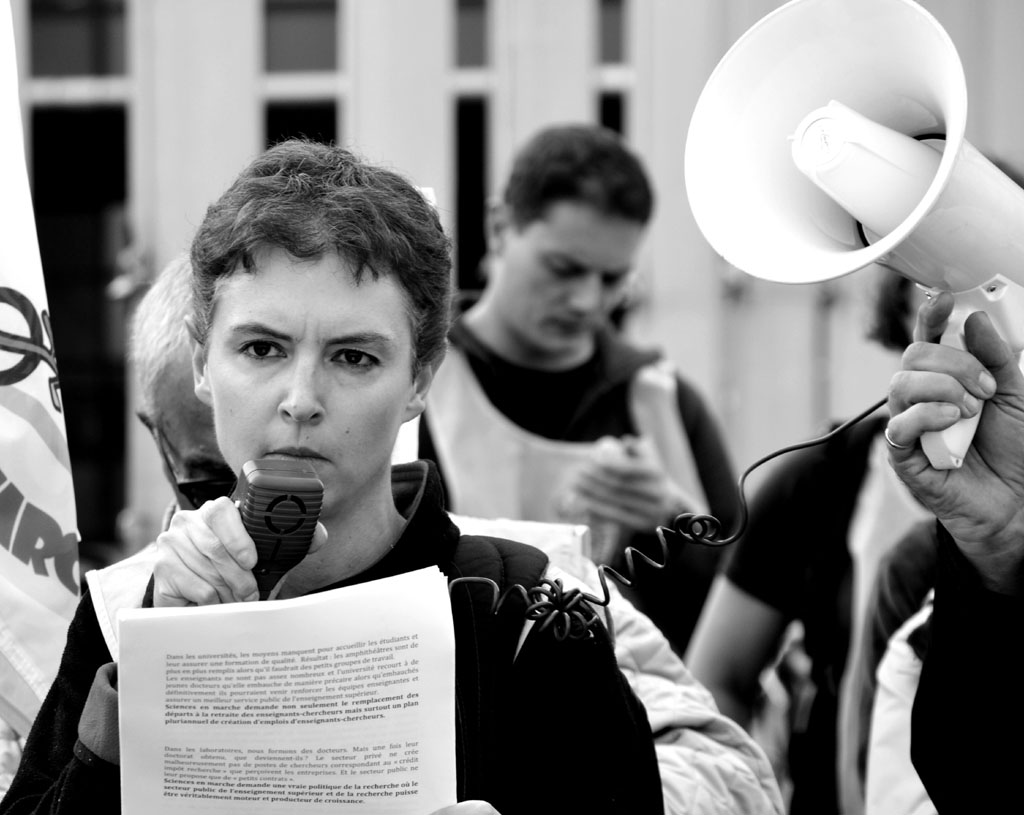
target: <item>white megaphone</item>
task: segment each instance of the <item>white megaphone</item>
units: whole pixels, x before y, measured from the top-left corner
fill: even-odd
[[[792,0],[758,22],[733,45],[712,73],[695,107],[686,142],[685,175],[688,198],[697,224],[712,247],[729,263],[752,276],[783,283],[810,283],[832,279],[876,263],[903,274],[927,290],[953,292],[957,304],[942,343],[963,346],[963,321],[970,312],[984,309],[1015,352],[1024,351],[1024,191],[964,140],[968,92],[956,46],[938,22],[912,0]],[[960,467],[977,425],[977,416],[939,433],[926,433],[921,442],[933,468]]]

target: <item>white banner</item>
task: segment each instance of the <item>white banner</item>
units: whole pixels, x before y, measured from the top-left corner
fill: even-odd
[[[11,4],[0,1],[0,265],[0,716],[21,734],[25,734],[55,676],[64,647],[68,623],[77,604],[79,592],[78,537],[70,461],[51,328],[25,160]]]

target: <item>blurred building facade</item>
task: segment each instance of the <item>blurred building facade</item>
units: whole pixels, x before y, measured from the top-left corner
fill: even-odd
[[[715,256],[696,229],[686,201],[682,157],[692,108],[713,66],[742,32],[781,3],[765,0],[12,0],[29,166],[65,402],[85,560],[103,561],[124,554],[118,536],[128,534],[128,549],[152,538],[169,496],[151,439],[134,419],[133,375],[124,362],[124,333],[133,304],[154,272],[186,246],[207,205],[255,154],[280,138],[299,135],[347,144],[434,189],[442,216],[456,243],[458,285],[475,288],[483,249],[482,214],[516,145],[545,123],[599,121],[621,132],[645,159],[657,186],[658,206],[625,330],[640,341],[660,344],[702,390],[722,418],[738,466],[822,427],[827,418],[851,415],[882,396],[896,361],[863,340],[872,271],[825,285],[792,287],[748,279]],[[965,62],[971,103],[968,137],[981,150],[1015,168],[1024,166],[1016,77],[1024,70],[1024,5],[1012,0],[930,0],[922,3],[948,29]]]

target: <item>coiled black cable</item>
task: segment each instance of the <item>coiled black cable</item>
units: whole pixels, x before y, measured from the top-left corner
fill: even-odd
[[[479,577],[458,577],[449,582],[449,593],[459,584],[474,583],[490,586],[493,593],[492,613],[496,614],[512,595],[520,596],[526,605],[525,619],[534,621],[540,631],[549,631],[556,640],[583,639],[593,636],[593,628],[601,622],[595,606],[607,608],[611,600],[608,578],[626,587],[632,586],[636,579],[636,558],[657,569],[665,568],[668,562],[669,540],[679,544],[692,543],[715,547],[728,545],[738,540],[745,532],[749,516],[745,492],[746,480],[754,470],[781,455],[825,443],[880,409],[888,401],[883,398],[852,418],[842,423],[825,435],[781,448],[757,460],[745,469],[737,482],[739,515],[735,531],[723,538],[718,537],[722,524],[716,517],[706,514],[684,513],[677,516],[669,527],[659,526],[655,531],[659,543],[660,561],[650,557],[634,547],[627,547],[624,552],[628,577],[606,564],[596,565],[601,590],[600,597],[577,588],[565,588],[561,580],[544,578],[530,590],[516,583],[503,592],[492,579]]]

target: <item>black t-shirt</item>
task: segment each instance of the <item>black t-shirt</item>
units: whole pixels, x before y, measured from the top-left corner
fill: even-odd
[[[587,392],[600,372],[596,358],[592,356],[588,361],[571,369],[555,371],[539,370],[516,365],[491,352],[483,351],[481,356],[469,356],[471,369],[488,398],[503,414],[520,428],[545,438],[557,440],[580,440],[570,438],[573,422],[579,412],[581,394]]]

